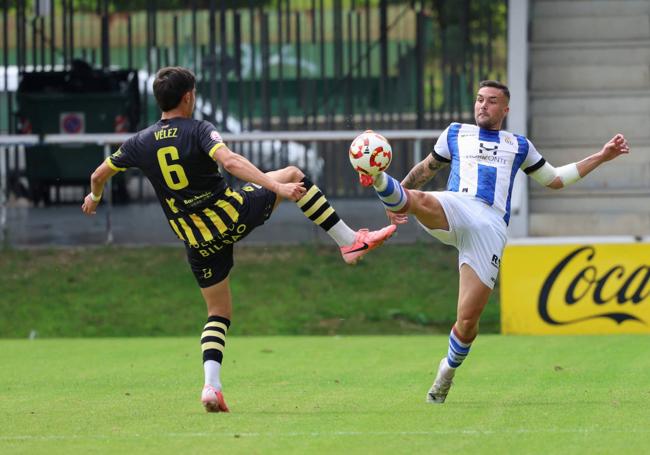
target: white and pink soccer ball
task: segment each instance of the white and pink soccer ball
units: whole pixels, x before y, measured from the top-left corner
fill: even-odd
[[[364,175],[374,176],[386,170],[390,164],[392,159],[392,149],[385,137],[371,130],[367,130],[355,138],[352,142],[349,149],[349,159],[355,171]]]

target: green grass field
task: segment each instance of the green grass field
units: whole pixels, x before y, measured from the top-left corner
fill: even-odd
[[[0,340],[0,454],[139,453],[240,453],[244,454],[289,453],[473,453],[554,453],[646,453],[650,444],[650,397],[648,336],[513,337],[485,335],[479,336],[444,405],[427,405],[423,399],[435,373],[435,366],[446,350],[446,336],[229,337],[222,379],[231,414],[205,414],[199,403],[202,375],[197,338],[143,338],[20,340]]]
[[[437,243],[390,244],[370,253],[357,267],[344,264],[336,247],[315,245],[262,247],[237,246],[231,280],[233,295],[233,335],[291,335],[447,333],[455,320],[458,275],[456,250]],[[8,250],[0,252],[0,338],[26,338],[33,330],[41,337],[190,336],[199,336],[206,318],[205,305],[186,261],[184,249],[175,247],[152,247],[140,248],[105,247],[60,249]],[[481,318],[482,332],[499,330],[498,289]]]

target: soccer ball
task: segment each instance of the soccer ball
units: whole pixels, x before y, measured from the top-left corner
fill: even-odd
[[[374,176],[386,170],[390,164],[392,159],[392,150],[390,145],[384,137],[371,130],[367,130],[355,138],[351,144],[349,150],[349,159],[355,171],[364,175]]]

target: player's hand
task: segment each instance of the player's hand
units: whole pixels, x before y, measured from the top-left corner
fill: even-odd
[[[630,152],[629,144],[623,135],[619,133],[604,145],[601,151],[601,155],[604,161],[609,161],[623,154],[626,154]]]
[[[91,216],[96,214],[96,209],[99,203],[99,201],[97,202],[93,201],[89,193],[85,198],[83,203],[81,207],[84,214],[88,216]]]
[[[294,201],[297,201],[305,195],[306,191],[305,187],[303,182],[290,183],[280,183],[278,187],[277,193],[280,197]]]
[[[404,213],[399,214],[388,210],[386,210],[386,213],[389,220],[391,224],[398,225],[404,224],[408,222],[408,214]]]

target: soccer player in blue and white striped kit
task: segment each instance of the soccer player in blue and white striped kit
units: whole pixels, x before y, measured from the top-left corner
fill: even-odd
[[[375,177],[361,176],[361,183],[367,186],[373,185],[393,224],[404,224],[409,214],[413,214],[424,230],[444,243],[455,246],[459,252],[459,292],[456,321],[449,336],[448,353],[440,362],[436,378],[426,397],[429,403],[444,403],[457,368],[463,363],[478,332],[479,319],[497,278],[501,256],[507,240],[506,231],[510,216],[512,190],[516,173],[520,169],[541,184],[554,189],[563,188],[581,179],[601,164],[629,152],[629,146],[622,134],[618,134],[605,144],[600,151],[578,162],[555,168],[544,159],[527,138],[501,129],[504,120],[509,110],[510,93],[506,86],[496,81],[482,81],[475,102],[474,112],[476,125],[452,123],[443,131],[430,155],[413,167],[401,183],[386,173],[382,173]],[[446,191],[426,192],[418,190],[436,174],[439,169],[449,164],[451,168]]]

